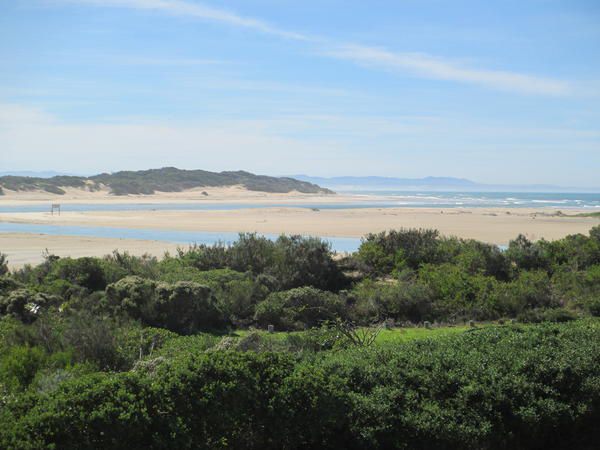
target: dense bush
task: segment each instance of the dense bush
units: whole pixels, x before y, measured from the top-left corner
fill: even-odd
[[[193,282],[182,281],[173,284],[161,283],[135,276],[130,276],[108,286],[106,290],[106,298],[109,306],[117,312],[122,312],[134,319],[138,319],[148,325],[160,327],[183,334],[187,334],[202,330],[221,329],[227,324],[223,313],[220,309],[210,288]]]
[[[432,290],[425,284],[409,280],[396,283],[377,282],[370,280],[366,280],[359,284],[350,292],[346,293],[350,316],[355,323],[366,325],[392,318],[398,321],[409,321],[415,323],[434,319],[433,305],[434,299]]]
[[[282,290],[305,286],[311,286],[326,290],[337,290],[343,287],[346,281],[340,269],[333,259],[330,245],[322,239],[298,236],[281,236],[275,241],[250,233],[240,234],[239,239],[230,246],[218,244],[213,246],[200,245],[192,247],[187,251],[181,251],[179,257],[183,262],[184,266],[191,266],[203,271],[213,269],[230,268],[237,271],[244,272],[248,271],[256,275],[262,274],[272,277],[278,289]]]
[[[271,294],[263,301],[258,304],[256,308],[255,319],[259,325],[264,326],[271,324],[282,330],[302,329],[319,325],[322,321],[331,320],[337,317],[344,316],[345,305],[338,295],[309,287],[305,287]]]
[[[0,276],[0,297],[7,295],[11,292],[19,288],[23,288],[23,285],[14,279],[10,277],[6,276]]]
[[[0,276],[2,276],[8,273],[9,269],[8,268],[8,260],[6,255],[2,253],[0,253]]]
[[[60,304],[60,299],[43,293],[39,293],[26,289],[16,289],[4,296],[0,296],[0,316],[7,315],[17,318],[26,323],[32,322],[46,309],[53,305]]]
[[[347,448],[352,449],[395,448],[428,449],[468,448],[506,449],[559,448],[595,449],[600,408],[599,361],[600,328],[597,322],[584,321],[572,324],[493,328],[435,340],[424,340],[398,346],[319,353],[316,357],[299,359],[291,353],[185,352],[132,372],[116,374],[93,374],[63,381],[58,388],[43,394],[30,394],[19,402],[9,400],[0,414],[0,446],[4,448],[181,448]],[[39,355],[24,358],[35,365]]]
[[[233,245],[195,246],[160,259],[117,252],[103,258],[60,258],[48,254],[42,264],[0,274],[0,448],[385,448],[450,449],[593,448],[600,401],[599,322],[593,319],[575,320],[600,313],[600,227],[594,227],[587,236],[575,235],[551,242],[532,242],[522,236],[511,242],[507,251],[476,241],[441,236],[431,230],[403,230],[367,236],[358,253],[339,259],[321,239],[282,236],[274,242],[254,234],[243,234]],[[341,326],[367,325],[394,318],[397,322],[492,320],[510,317],[528,325],[472,328],[458,336],[403,344],[384,340],[365,350],[340,339],[340,327],[325,326],[330,320]],[[238,332],[228,329],[272,325],[279,330],[305,330],[276,335],[262,331]]]
[[[440,244],[439,233],[435,230],[402,229],[397,231],[393,230],[376,234],[370,234],[365,237],[357,256],[377,274],[383,274],[390,273],[394,270],[406,267],[416,269],[422,264],[439,262],[442,256],[439,251]]]
[[[21,304],[21,312],[10,311],[28,322],[35,317],[22,308],[38,305],[74,310],[86,310],[99,314],[124,313],[147,324],[163,326],[186,334],[201,329],[222,329],[226,322],[240,328],[265,323],[255,321],[276,305],[266,302],[257,315],[256,309],[269,295],[307,286],[339,294],[344,306],[337,315],[364,324],[391,318],[402,321],[493,320],[502,317],[515,317],[529,310],[563,307],[575,313],[599,315],[600,289],[600,227],[594,227],[587,236],[574,235],[552,242],[544,241],[532,242],[522,235],[512,241],[506,251],[482,242],[440,236],[434,230],[398,230],[367,236],[356,254],[337,259],[327,243],[319,239],[296,236],[282,236],[273,241],[256,234],[242,234],[232,245],[194,246],[158,260],[147,255],[138,257],[116,252],[103,258],[59,258],[49,254],[43,263],[35,267],[28,266],[0,277],[0,314],[8,314],[9,304]],[[173,295],[174,286],[182,281],[210,287],[211,299],[206,301],[217,310],[192,312],[193,320],[182,315],[181,308],[191,312],[196,304],[192,297],[205,295],[194,285],[179,285]],[[131,284],[131,276],[139,276],[131,296],[122,293],[123,305],[114,302],[113,285],[107,302],[104,291],[106,287],[124,280],[121,285]],[[26,297],[15,295],[9,300],[10,292],[26,288],[29,296],[40,294],[36,301],[18,302]],[[285,327],[304,327],[306,323],[301,321],[294,325],[286,322]],[[54,302],[45,301],[42,296],[50,296]],[[282,320],[269,319],[281,325]]]

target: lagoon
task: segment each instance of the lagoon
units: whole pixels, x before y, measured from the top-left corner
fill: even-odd
[[[230,244],[238,239],[238,233],[226,232],[183,231],[105,227],[35,224],[19,223],[0,223],[0,233],[23,233],[68,236],[77,236],[124,239],[150,240],[176,243],[185,246],[193,244],[203,244],[210,245],[218,243]],[[353,252],[357,250],[361,242],[361,238],[335,237],[322,237],[331,244],[332,249],[337,252]],[[261,234],[269,239],[275,240],[278,235],[270,234]]]

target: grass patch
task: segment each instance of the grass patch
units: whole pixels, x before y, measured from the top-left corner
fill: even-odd
[[[581,213],[574,215],[568,217],[591,217],[600,218],[600,212],[593,212],[589,213]]]
[[[459,326],[448,326],[428,328],[422,327],[414,327],[385,329],[381,330],[375,341],[375,345],[382,345],[403,343],[415,340],[442,337],[458,334],[462,333],[473,328],[467,325],[461,325]],[[232,337],[241,339],[248,336],[253,333],[257,333],[262,337],[277,342],[282,342],[286,340],[288,336],[301,336],[308,331],[280,332],[270,333],[264,330],[259,330],[251,329],[249,330],[237,330],[229,335]],[[491,324],[486,324],[477,326],[477,328],[489,326]]]

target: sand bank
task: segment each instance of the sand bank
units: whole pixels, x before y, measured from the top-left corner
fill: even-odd
[[[0,233],[0,251],[8,256],[9,267],[18,268],[26,264],[40,264],[43,260],[43,255],[46,250],[50,253],[63,257],[103,256],[115,250],[125,251],[138,256],[147,253],[157,256],[162,256],[166,251],[174,252],[178,245],[166,242],[126,239],[114,239],[79,237],[63,236],[51,236],[40,234]]]
[[[445,235],[450,235],[504,245],[521,233],[534,240],[542,238],[551,240],[561,238],[568,234],[581,233],[587,234],[590,228],[600,223],[597,217],[567,217],[556,215],[556,211],[540,209],[500,208],[441,209],[437,208],[381,208],[312,210],[304,208],[263,208],[257,209],[214,211],[110,211],[64,212],[59,216],[46,213],[0,213],[0,222],[117,227],[194,231],[279,233],[337,237],[361,237],[368,233],[397,228],[435,228]]]

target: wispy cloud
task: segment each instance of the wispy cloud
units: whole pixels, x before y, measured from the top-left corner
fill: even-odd
[[[65,0],[70,3],[78,3],[111,7],[121,7],[137,9],[161,11],[173,15],[192,17],[203,20],[215,22],[237,27],[252,29],[267,34],[273,35],[282,38],[303,41],[311,40],[311,38],[302,34],[277,28],[261,20],[243,16],[224,10],[211,7],[201,3],[178,0]]]
[[[479,85],[489,88],[531,94],[561,96],[572,93],[572,86],[565,81],[502,70],[478,69],[466,67],[458,63],[435,56],[422,53],[396,53],[385,49],[349,43],[345,44],[335,43],[328,39],[312,35],[303,34],[273,26],[267,22],[256,18],[244,16],[224,10],[208,6],[202,3],[179,0],[61,0],[64,2],[159,11],[173,15],[190,17],[236,27],[248,29],[281,38],[291,40],[309,42],[318,47],[316,52],[333,58],[347,60],[359,65],[371,68],[378,68],[411,74],[420,77]]]
[[[561,81],[506,71],[467,68],[453,62],[422,53],[394,53],[384,49],[355,45],[345,45],[325,53],[329,56],[350,61],[369,67],[379,67],[404,72],[410,72],[427,78],[476,84],[497,89],[537,94],[558,95],[564,95],[570,92],[569,84]]]

